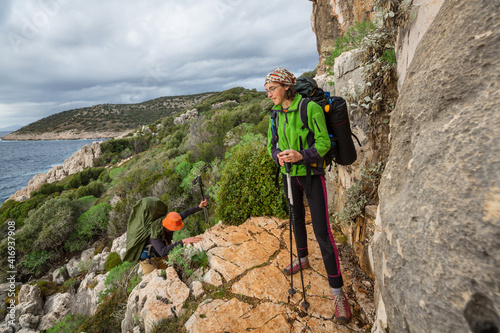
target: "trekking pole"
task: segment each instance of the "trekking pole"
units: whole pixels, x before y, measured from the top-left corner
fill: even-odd
[[[197,182],[199,184],[202,197],[202,200],[206,199],[205,198],[203,190],[203,185],[201,175],[199,175],[194,179],[193,184],[194,186]],[[205,207],[203,207],[204,213],[205,218],[207,226],[208,226],[208,215],[207,208]]]
[[[285,162],[285,167],[287,178],[287,183],[288,193],[287,193],[289,204],[290,228],[290,241],[291,275],[291,287],[288,294],[292,295],[296,293],[293,287],[293,267],[292,252],[293,248],[292,243],[292,224],[294,230],[296,230],[295,225],[295,219],[293,207],[294,206],[293,199],[291,184],[291,162]],[[310,304],[307,302],[304,282],[301,262],[298,249],[297,239],[295,237],[295,243],[297,250],[297,256],[298,260],[303,293],[303,301],[301,305],[306,311]]]

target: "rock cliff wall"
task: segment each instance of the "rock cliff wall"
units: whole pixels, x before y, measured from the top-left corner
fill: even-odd
[[[500,305],[499,285],[500,235],[499,199],[500,195],[500,141],[497,135],[500,123],[499,108],[499,76],[498,56],[500,35],[499,22],[499,2],[484,0],[446,0],[416,48],[391,119],[392,148],[380,187],[379,228],[375,238],[374,252],[379,300],[385,304],[388,325],[391,332],[477,332],[485,332],[487,327],[496,332],[500,327],[498,312]]]
[[[368,233],[367,247],[357,250],[361,265],[367,272],[372,269],[375,277],[377,317],[373,332],[470,332],[498,331],[500,303],[498,282],[500,253],[499,138],[500,119],[497,111],[499,107],[499,68],[498,64],[499,38],[499,2],[485,0],[415,0],[416,18],[399,30],[396,46],[399,98],[390,122],[390,152],[379,190],[379,207],[367,207],[362,227],[345,231],[356,250]],[[380,153],[360,118],[351,119],[354,133],[362,138],[363,148],[358,150],[358,161],[350,167],[338,167],[337,173],[330,173],[329,193],[335,198],[329,205],[335,212],[342,208],[345,192],[352,184],[364,163],[377,160]],[[338,95],[341,87],[356,84],[359,67],[351,63],[345,77],[335,77],[335,90],[322,86]],[[318,2],[329,16],[339,6],[338,1]],[[330,36],[318,36],[318,51],[327,50]],[[334,16],[333,23],[338,24],[340,15]],[[321,34],[323,30],[315,28],[315,32]],[[340,74],[335,63],[335,75]]]
[[[354,23],[368,19],[371,14],[371,8],[372,0],[311,0],[313,4],[312,14],[311,18],[312,28],[317,37],[317,48],[319,56],[319,62],[318,75],[325,74],[325,68],[322,64],[331,53],[336,39],[344,34],[346,29],[353,25]]]

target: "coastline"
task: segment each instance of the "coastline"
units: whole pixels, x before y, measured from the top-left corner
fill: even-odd
[[[6,200],[23,201],[29,199],[32,191],[38,191],[44,183],[50,183],[61,180],[72,174],[76,173],[93,166],[94,159],[100,157],[102,153],[101,150],[101,141],[93,141],[90,145],[90,143],[85,144],[81,149],[75,152],[60,165],[56,165],[50,168],[47,172],[37,173],[28,181],[28,185],[17,191]]]
[[[120,138],[126,135],[133,130],[125,130],[127,131],[115,132],[77,132],[73,131],[55,132],[51,132],[36,134],[17,134],[14,132],[1,137],[0,139],[6,141],[29,141],[52,140],[68,140],[91,139],[101,139]]]

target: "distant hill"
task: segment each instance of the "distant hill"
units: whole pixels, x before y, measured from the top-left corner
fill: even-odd
[[[162,97],[137,104],[103,104],[64,111],[44,118],[21,128],[2,138],[12,140],[70,139],[106,137],[114,137],[118,135],[127,133],[141,126],[153,123],[159,119],[174,114],[199,103],[215,93],[202,93],[198,94]]]

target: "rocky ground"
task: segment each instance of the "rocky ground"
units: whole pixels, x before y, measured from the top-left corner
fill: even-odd
[[[294,286],[297,293],[290,298],[288,291],[290,287],[290,277],[284,275],[281,270],[290,262],[288,220],[261,217],[250,219],[240,226],[217,226],[204,236],[203,247],[208,248],[215,244],[208,252],[210,260],[210,270],[207,275],[211,276],[210,283],[224,285],[232,294],[248,296],[249,302],[235,297],[226,299],[204,300],[185,325],[188,332],[243,332],[249,330],[261,332],[364,332],[371,329],[374,314],[372,282],[356,264],[353,251],[346,245],[339,242],[345,289],[349,297],[354,316],[350,324],[343,326],[337,324],[334,318],[332,294],[327,279],[319,248],[312,230],[312,225],[308,224],[310,268],[303,270],[307,301],[311,304],[306,312],[300,305],[303,300],[299,273],[294,276]]]
[[[240,226],[226,226],[219,223],[202,235],[203,241],[195,245],[192,250],[203,248],[208,255],[208,266],[195,272],[189,279],[183,279],[172,266],[163,272],[156,270],[144,277],[129,295],[121,326],[122,333],[150,332],[154,327],[177,319],[176,330],[179,326],[177,318],[184,317],[181,327],[189,333],[251,332],[369,332],[374,319],[373,282],[358,266],[352,249],[343,243],[344,236],[336,232],[345,287],[354,316],[348,325],[338,325],[334,317],[332,293],[328,283],[319,248],[313,233],[311,224],[307,223],[311,267],[303,271],[307,302],[311,304],[307,311],[300,306],[303,300],[300,274],[294,275],[295,295],[289,296],[290,277],[283,274],[282,270],[290,261],[288,220],[266,217],[256,217],[248,220]],[[109,253],[105,251],[95,255],[92,247],[46,277],[62,285],[70,277],[81,276],[82,280],[76,291],[56,294],[43,300],[37,286],[23,285],[15,312],[17,332],[36,333],[53,326],[69,313],[95,314],[98,304],[98,295],[105,287],[104,263]],[[126,239],[125,234],[113,242],[111,250],[124,256]],[[79,271],[82,263],[93,263],[84,277]],[[0,333],[13,332],[6,321],[0,324]]]

